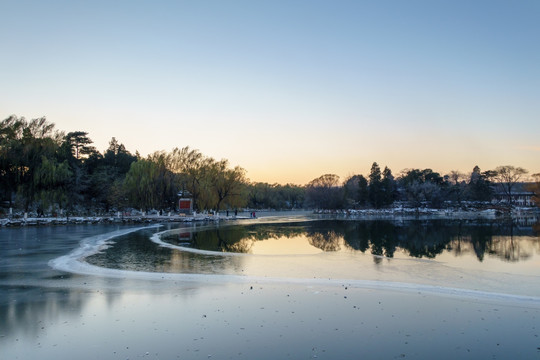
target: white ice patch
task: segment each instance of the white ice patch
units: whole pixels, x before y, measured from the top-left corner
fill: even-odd
[[[105,270],[114,270],[99,267],[86,263],[84,259],[99,252],[108,248],[114,238],[145,229],[157,227],[161,225],[153,225],[149,226],[120,230],[104,234],[93,236],[82,240],[77,248],[68,254],[49,261],[49,265],[54,269],[73,273],[91,275],[95,275],[104,271]]]
[[[161,235],[172,231],[167,230],[162,232],[153,234],[150,239],[154,243],[162,247],[173,249],[180,251],[188,252],[198,254],[204,255],[227,256],[250,256],[251,254],[242,253],[226,252],[220,252],[205,250],[198,249],[176,245],[165,242],[161,239]],[[178,229],[174,230],[171,230],[178,233]]]

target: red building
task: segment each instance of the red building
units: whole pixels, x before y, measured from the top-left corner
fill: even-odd
[[[180,196],[179,203],[179,212],[185,214],[192,214],[193,212],[193,199],[188,191],[185,191],[178,193],[179,198]]]

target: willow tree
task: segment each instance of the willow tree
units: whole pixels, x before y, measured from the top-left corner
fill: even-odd
[[[17,177],[19,181],[17,192],[23,203],[24,209],[28,211],[39,195],[43,183],[40,179],[45,171],[55,171],[57,166],[44,165],[44,159],[48,161],[52,164],[55,160],[61,143],[62,134],[54,129],[55,125],[47,121],[45,117],[29,120],[28,122],[22,117],[22,135],[19,141],[20,151],[17,157],[18,169],[18,173]],[[55,174],[49,174],[45,177],[53,178]]]
[[[205,156],[197,150],[190,149],[188,146],[181,149],[175,148],[169,155],[169,169],[176,174],[175,180],[179,188],[183,192],[188,191],[193,198],[196,209],[201,210],[215,209],[220,210],[226,205],[230,207],[237,207],[245,205],[244,188],[247,181],[245,177],[245,170],[239,167],[231,168],[227,160],[217,161],[210,157]]]
[[[202,203],[209,201],[204,196],[205,189],[207,186],[208,160],[198,150],[190,149],[188,146],[181,149],[175,148],[170,155],[170,162],[171,170],[175,173],[179,188],[183,193],[188,192],[190,193],[193,199],[195,208],[201,210],[203,207]]]
[[[154,153],[147,158],[132,163],[130,169],[126,175],[124,183],[126,193],[132,205],[147,210],[161,208],[169,208],[173,207],[176,199],[176,190],[173,179],[173,175],[167,167],[167,159],[165,154],[161,153]]]
[[[67,161],[59,163],[54,159],[49,159],[43,155],[40,166],[36,170],[33,181],[35,189],[34,199],[37,203],[38,207],[41,211],[58,206],[61,209],[66,209],[69,205],[69,195],[68,191],[69,182],[72,176],[72,172]]]
[[[22,150],[22,135],[25,124],[25,120],[13,115],[0,122],[0,188],[2,199],[8,201],[12,207],[13,195],[17,190],[18,185],[21,183],[21,178],[23,165],[21,156]]]
[[[238,166],[234,168],[229,168],[228,160],[220,160],[222,161],[212,163],[210,171],[211,181],[211,186],[216,198],[215,208],[219,211],[224,204],[231,208],[239,207],[246,203],[245,191],[247,182],[244,169]]]

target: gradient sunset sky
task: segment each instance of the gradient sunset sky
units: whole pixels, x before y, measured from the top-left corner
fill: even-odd
[[[87,131],[98,150],[103,151],[113,135],[131,151],[145,155],[154,151],[189,146],[217,159],[225,158],[248,171],[247,176],[254,181],[304,184],[325,173],[335,173],[343,179],[352,174],[368,174],[373,160],[397,173],[406,168],[431,168],[444,174],[452,170],[471,171],[476,164],[484,171],[500,165],[522,166],[532,173],[540,173],[540,1],[435,1],[299,1],[226,1],[0,1],[0,115],[3,119],[13,114],[29,119],[44,116],[61,131]]]

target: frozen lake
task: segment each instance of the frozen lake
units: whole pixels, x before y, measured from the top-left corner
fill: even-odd
[[[529,358],[539,356],[540,274],[540,239],[529,225],[492,222],[427,220],[417,221],[354,221],[299,216],[291,218],[277,217],[210,224],[133,227],[104,225],[0,229],[0,347],[6,359],[58,358],[167,358],[357,358],[361,356],[372,358],[453,358],[508,358],[518,352]]]

